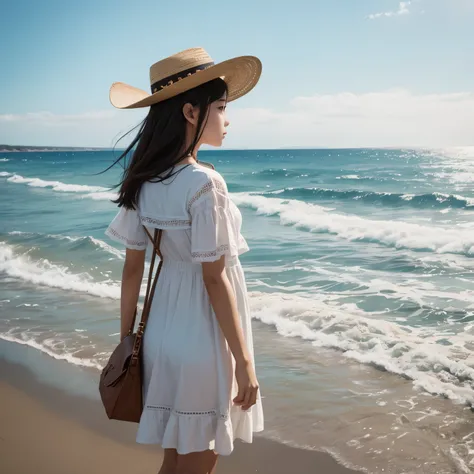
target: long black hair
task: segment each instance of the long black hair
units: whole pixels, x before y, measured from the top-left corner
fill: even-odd
[[[223,79],[218,78],[167,100],[151,106],[148,114],[139,127],[139,131],[128,147],[120,156],[107,170],[121,162],[124,169],[121,181],[117,186],[119,190],[118,197],[114,202],[129,209],[136,208],[142,185],[148,181],[157,182],[164,181],[176,173],[174,166],[195,150],[207,122],[208,112],[210,104],[222,98],[227,91],[227,86]],[[199,109],[199,116],[195,135],[189,147],[185,150],[186,130],[186,119],[183,113],[183,106],[188,103]],[[132,151],[132,159],[127,163],[127,157]]]

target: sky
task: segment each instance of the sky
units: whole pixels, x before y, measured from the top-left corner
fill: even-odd
[[[256,55],[263,61],[261,81],[251,93],[228,106],[229,128],[225,148],[357,147],[400,146],[444,147],[474,145],[474,0],[291,0],[241,0],[234,2],[212,0],[188,1],[115,0],[47,1],[17,0],[3,3],[0,21],[0,144],[18,145],[111,147],[122,134],[137,125],[148,111],[114,110],[108,99],[109,86],[117,80],[149,91],[149,67],[156,61],[187,48],[199,46],[205,48],[216,63],[240,55]]]

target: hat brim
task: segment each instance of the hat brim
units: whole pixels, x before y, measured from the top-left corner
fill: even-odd
[[[253,56],[243,56],[231,59],[205,69],[172,84],[153,94],[149,94],[143,90],[118,81],[111,86],[109,95],[111,104],[115,107],[121,109],[129,109],[147,107],[171,98],[212,80],[220,77],[224,79],[228,88],[227,100],[230,102],[250,92],[256,85],[260,77],[262,69],[261,61],[257,58]]]

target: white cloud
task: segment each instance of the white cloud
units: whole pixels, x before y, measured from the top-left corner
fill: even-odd
[[[410,6],[412,2],[410,1],[401,1],[403,2],[399,2],[399,6],[398,10],[394,11],[383,12],[372,14],[368,16],[368,19],[372,20],[384,17],[391,17],[403,15],[406,15],[410,13],[409,6]]]
[[[357,94],[349,92],[296,97],[289,104],[281,104],[278,109],[258,108],[239,108],[233,104],[229,104],[228,115],[231,122],[225,144],[226,148],[340,147],[416,146],[438,147],[474,145],[474,92],[464,92],[444,94],[414,94],[404,89],[394,89],[386,91]],[[77,115],[56,115],[48,112],[20,115],[0,115],[0,143],[19,145],[97,146],[110,147],[118,137],[138,124],[146,113],[146,109],[139,111],[98,111]]]
[[[16,145],[59,146],[72,146],[111,147],[119,137],[137,125],[143,118],[145,114],[145,109],[137,111],[128,111],[124,113],[114,110],[99,110],[76,114],[56,114],[48,111],[19,114],[8,114],[0,115],[0,143]]]
[[[229,110],[230,124],[227,146],[232,147],[323,147],[409,146],[450,146],[474,144],[474,93],[470,92],[461,93],[416,95],[404,89],[395,89],[383,92],[359,94],[347,92],[327,95],[319,94],[308,97],[298,97],[292,100],[286,111],[276,111],[265,109],[245,109]]]
[[[54,114],[47,111],[35,112],[23,114],[8,114],[0,115],[0,122],[28,122],[32,123],[35,122],[44,125],[70,124],[93,120],[111,119],[115,115],[115,111],[95,111],[72,115],[66,115]]]

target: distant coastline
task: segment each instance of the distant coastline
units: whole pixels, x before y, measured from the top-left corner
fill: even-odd
[[[107,148],[91,147],[63,147],[41,146],[24,146],[4,145],[0,145],[0,152],[48,152],[71,151],[96,151],[107,150]]]

